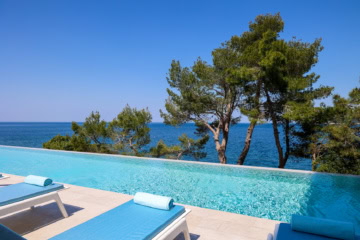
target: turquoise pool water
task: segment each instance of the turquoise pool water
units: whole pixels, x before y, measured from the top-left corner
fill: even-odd
[[[177,202],[196,206],[282,221],[289,221],[291,214],[299,214],[351,221],[356,224],[357,232],[360,233],[360,178],[348,176],[302,173],[246,168],[220,166],[134,158],[65,152],[5,147],[0,147],[0,172],[25,176],[31,174],[51,177],[56,181],[88,187],[135,195],[138,191],[170,196]]]

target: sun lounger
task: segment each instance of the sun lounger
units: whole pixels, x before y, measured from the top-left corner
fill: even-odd
[[[358,240],[360,236],[355,236],[355,232],[354,227],[352,223],[345,222],[341,222],[333,220],[318,218],[293,215],[292,217],[291,224],[285,223],[280,223],[275,226],[274,235],[269,233],[267,240],[329,240],[333,239],[354,240]]]
[[[318,235],[301,232],[291,230],[291,225],[287,223],[280,223],[275,226],[275,228],[274,235],[270,234],[269,233],[268,240],[317,240],[328,240],[333,239],[335,238],[330,238]]]
[[[64,217],[69,217],[60,198],[57,191],[65,188],[62,184],[53,183],[47,186],[39,186],[22,182],[24,183],[15,184],[0,188],[0,216],[2,216],[15,212],[28,208],[32,208],[36,205],[44,203],[50,201],[56,201],[57,204],[61,212]]]
[[[4,175],[0,173],[0,180],[4,179],[9,178],[8,176],[4,176]]]
[[[15,232],[5,226],[1,224],[0,225],[0,239],[5,240],[27,240]]]
[[[182,206],[176,205],[169,210],[157,209],[137,204],[132,200],[79,225],[50,239],[53,240],[82,240],[123,239],[129,240],[152,239],[162,240],[167,239],[173,239],[183,231],[186,240],[190,240],[190,237],[185,218],[185,216],[191,211],[186,209]]]

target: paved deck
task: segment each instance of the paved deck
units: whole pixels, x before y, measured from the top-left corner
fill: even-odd
[[[67,230],[115,207],[131,199],[132,196],[124,194],[65,184],[69,189],[64,190],[59,193],[62,200],[70,216],[64,220],[55,202],[50,202],[39,206],[32,210],[26,210],[10,215],[0,217],[0,223],[5,225],[30,240],[38,240],[47,239]],[[272,232],[277,221],[263,219],[237,214],[184,205],[192,211],[187,218],[189,230],[191,234],[191,239],[210,240],[243,240],[262,240],[266,239],[268,233]],[[11,178],[0,180],[0,187],[16,183],[22,182],[24,178],[19,176],[5,174]],[[183,239],[180,235],[178,238]]]

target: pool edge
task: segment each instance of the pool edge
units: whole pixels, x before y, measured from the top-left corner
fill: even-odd
[[[140,159],[149,160],[147,159],[158,161],[174,162],[190,164],[210,165],[214,166],[225,167],[246,168],[248,169],[263,170],[275,171],[296,173],[311,174],[328,175],[343,176],[360,178],[360,175],[345,174],[333,173],[317,172],[308,170],[288,169],[283,169],[270,167],[250,166],[231,164],[224,164],[208,162],[201,162],[190,160],[179,160],[162,158],[146,157],[142,157],[126,155],[118,154],[95,153],[87,152],[72,151],[60,150],[48,149],[40,148],[26,147],[18,146],[0,145],[0,147],[16,148],[42,151],[59,152],[70,153],[81,154],[92,155],[111,156],[121,158],[129,158]]]

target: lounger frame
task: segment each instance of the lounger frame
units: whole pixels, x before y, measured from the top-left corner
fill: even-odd
[[[268,234],[267,239],[268,240],[276,240],[278,232],[279,226],[279,224],[276,224],[275,227],[273,235],[272,233],[270,233]]]
[[[64,218],[67,218],[68,216],[67,212],[61,200],[57,191],[53,192],[41,195],[21,201],[10,204],[4,206],[0,206],[0,217],[16,212],[29,208],[33,209],[36,205],[42,204],[51,201],[55,201],[57,204]]]
[[[6,179],[10,177],[8,176],[2,175],[0,178],[0,180]]]
[[[190,240],[190,236],[188,228],[185,217],[192,211],[189,209],[185,209],[185,212],[177,218],[169,225],[162,231],[156,235],[153,239],[154,240],[172,240],[181,233],[185,234],[184,235],[185,240]]]

